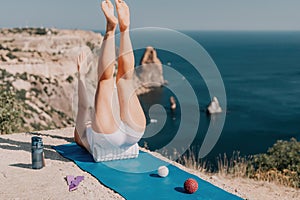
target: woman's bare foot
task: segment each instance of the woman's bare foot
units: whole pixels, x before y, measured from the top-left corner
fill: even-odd
[[[114,32],[118,23],[118,19],[114,16],[114,7],[110,0],[106,0],[102,2],[101,7],[104,14],[106,18],[107,22],[107,33],[112,32]]]
[[[119,20],[120,32],[125,32],[129,28],[130,22],[130,11],[128,5],[122,0],[115,0],[118,16]]]

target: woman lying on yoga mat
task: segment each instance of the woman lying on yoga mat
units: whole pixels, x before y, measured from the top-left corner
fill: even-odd
[[[101,161],[136,157],[138,153],[138,148],[137,143],[141,138],[145,130],[146,122],[144,114],[139,101],[132,84],[132,79],[134,72],[134,56],[129,32],[130,18],[130,13],[128,5],[123,0],[115,0],[118,19],[114,16],[114,6],[110,0],[102,1],[101,6],[107,22],[106,31],[102,45],[98,65],[98,83],[96,91],[94,105],[95,111],[92,115],[91,126],[87,125],[89,115],[87,98],[84,77],[80,72],[82,67],[86,67],[86,58],[83,53],[79,56],[77,61],[78,73],[78,112],[76,120],[76,126],[74,136],[76,143],[81,146],[86,148],[93,156],[96,161]],[[116,83],[117,91],[115,91],[115,80],[113,76],[115,67],[115,32],[118,22],[120,29],[120,45],[118,61],[118,70],[116,78]]]

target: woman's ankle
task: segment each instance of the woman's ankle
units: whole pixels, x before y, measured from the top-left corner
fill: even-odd
[[[106,31],[104,38],[104,40],[106,40],[110,38],[113,38],[115,35],[115,30],[117,29],[112,29],[114,30],[110,30]]]

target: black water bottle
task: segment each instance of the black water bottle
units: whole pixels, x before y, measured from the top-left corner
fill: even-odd
[[[43,166],[43,145],[42,138],[38,137],[34,136],[36,137],[32,137],[32,169],[41,169]]]

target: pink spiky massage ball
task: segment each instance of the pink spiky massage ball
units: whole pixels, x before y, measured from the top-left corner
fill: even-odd
[[[195,193],[198,189],[198,185],[197,181],[191,178],[187,179],[184,183],[184,188],[186,192],[190,194]]]

